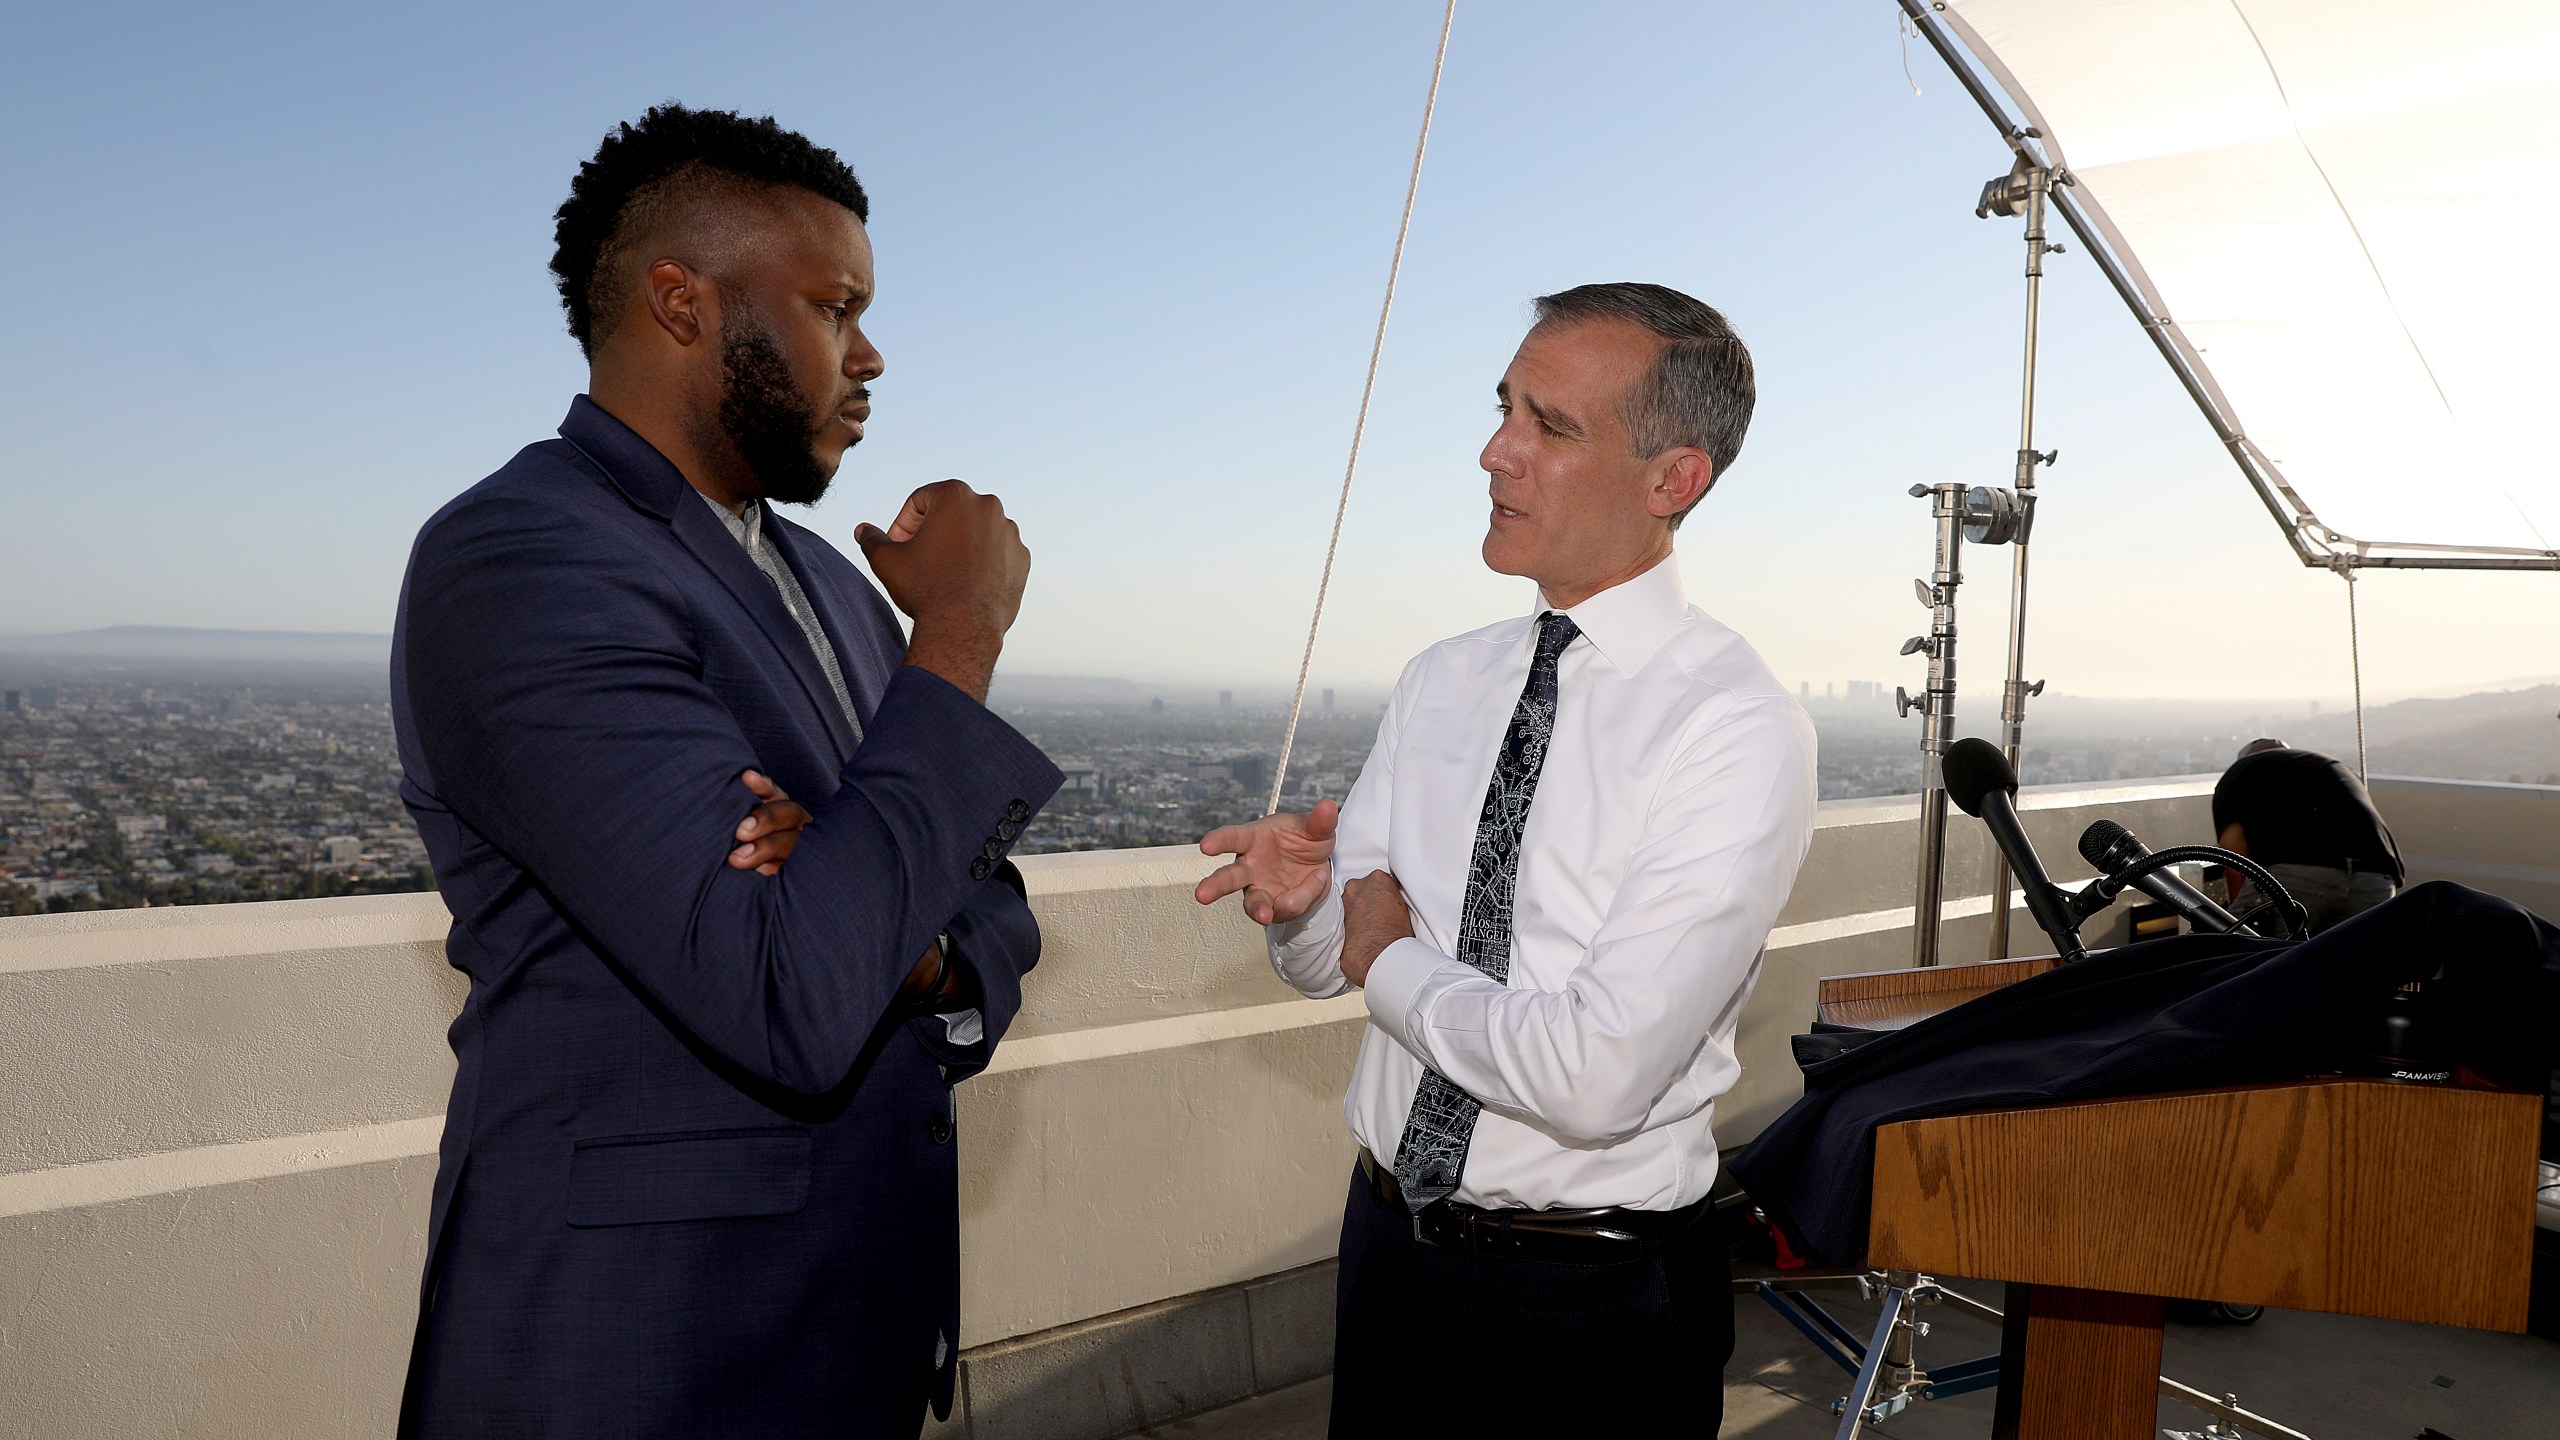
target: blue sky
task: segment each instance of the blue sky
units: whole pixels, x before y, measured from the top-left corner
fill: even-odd
[[[433,508],[551,428],[584,376],[546,276],[551,211],[605,127],[667,97],[770,114],[843,152],[872,189],[881,290],[870,328],[889,359],[870,434],[813,520],[841,545],[916,484],[954,474],[1005,496],[1037,558],[1008,670],[1281,686],[1294,672],[1359,389],[1441,8],[1427,3],[1266,5],[479,5],[50,7],[14,21],[15,75],[0,96],[0,241],[22,281],[0,337],[0,633],[139,623],[320,630],[387,630],[408,540]],[[1691,597],[1750,636],[1786,680],[1908,682],[1929,528],[1911,483],[2004,481],[2015,442],[2020,246],[2014,222],[1974,220],[1971,200],[2006,150],[1924,45],[1903,46],[1889,0],[1548,6],[1463,0],[1315,682],[1375,687],[1424,643],[1522,608],[1527,591],[1477,563],[1490,395],[1536,293],[1599,278],[1660,280],[1722,306],[1756,351],[1763,398],[1743,456],[1680,541]],[[2341,585],[2302,569],[2095,270],[2074,255],[2053,264],[2039,444],[2060,449],[2037,541],[2033,670],[2078,695],[2341,695],[2348,685]],[[2363,582],[2368,684],[2391,691],[2453,688],[2560,671],[2560,598],[2549,576],[2379,575]],[[1973,697],[1989,695],[2005,593],[2006,555],[1977,554],[1967,614]]]

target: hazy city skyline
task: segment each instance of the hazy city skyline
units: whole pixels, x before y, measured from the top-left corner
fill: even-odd
[[[382,667],[345,661],[228,660],[13,654],[0,642],[0,913],[290,898],[431,888],[424,849],[398,798],[398,764]],[[1023,677],[997,686],[990,702],[1063,769],[1066,784],[1023,834],[1022,853],[1192,844],[1209,829],[1260,813],[1274,777],[1288,696],[1097,678]],[[2354,716],[2321,703],[2059,701],[2029,731],[2020,770],[2029,785],[2218,771],[2244,740],[2266,734],[2351,757]],[[2560,683],[2375,707],[2366,717],[2375,772],[2560,785]],[[1888,694],[1811,696],[1820,743],[1819,788],[1825,800],[1912,793],[1920,776],[1915,724],[1892,718]],[[1297,736],[1283,802],[1295,810],[1349,792],[1374,741],[1383,693],[1317,689]],[[1962,729],[1983,734],[1990,716],[1977,713]]]

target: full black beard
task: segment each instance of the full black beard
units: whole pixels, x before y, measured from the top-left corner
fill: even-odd
[[[718,415],[721,428],[769,501],[813,505],[829,489],[835,468],[821,463],[815,448],[818,435],[832,419],[795,381],[776,341],[752,315],[733,305],[721,326],[723,393]]]

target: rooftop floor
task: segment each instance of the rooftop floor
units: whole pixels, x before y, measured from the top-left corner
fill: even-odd
[[[2211,1393],[2236,1392],[2245,1407],[2318,1440],[2413,1440],[2429,1429],[2445,1440],[2517,1440],[2560,1433],[2560,1343],[2533,1337],[2274,1309],[2252,1326],[2169,1324],[2164,1365],[2168,1376]],[[1750,1295],[1736,1296],[1737,1348],[1724,1376],[1725,1440],[1831,1440],[1838,1423],[1828,1410],[1850,1378],[1814,1350],[1765,1304]],[[1189,1440],[1322,1440],[1331,1381],[1318,1380],[1135,1434]],[[1990,1432],[1994,1396],[1988,1390],[1914,1407],[1868,1431],[1905,1440],[1980,1440]],[[1997,1349],[1997,1327],[1941,1306],[1927,1316],[1934,1333],[1921,1342],[1920,1360],[1945,1363]],[[1855,1330],[1871,1328],[1876,1308],[1849,1295],[1824,1294],[1825,1303]],[[2209,1417],[2164,1400],[2157,1421],[2162,1427],[2199,1432]],[[1966,1293],[1997,1305],[2001,1287],[1959,1285]]]

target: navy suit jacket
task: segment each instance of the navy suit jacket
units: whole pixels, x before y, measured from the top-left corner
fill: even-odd
[[[454,918],[446,953],[472,984],[450,1037],[458,1062],[433,1195],[429,1252],[402,1429],[421,1436],[914,1436],[926,1403],[947,1412],[959,1328],[953,1082],[981,1069],[1015,1012],[1040,940],[1006,851],[1061,777],[1032,744],[956,687],[902,662],[905,641],[886,602],[845,558],[807,530],[769,515],[765,533],[791,566],[824,624],[865,727],[858,747],[813,653],[772,585],[670,462],[583,396],[552,440],[533,445],[432,517],[416,540],[401,600],[390,674],[408,804]],[[980,1044],[954,1045],[941,1017],[900,1014],[894,992],[941,931],[975,981],[985,1028]],[[772,878],[728,866],[732,830],[754,801],[738,777],[754,767],[813,814],[789,862]]]

